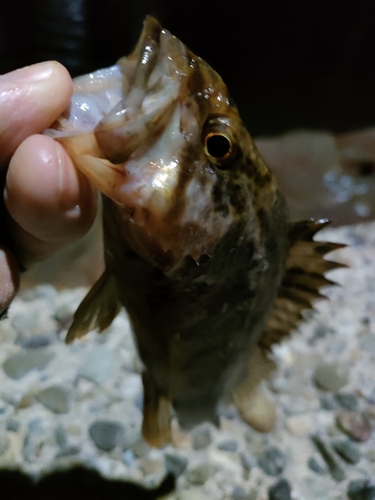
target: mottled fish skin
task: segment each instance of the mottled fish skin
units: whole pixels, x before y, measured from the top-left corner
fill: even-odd
[[[267,327],[268,336],[261,344],[266,323],[285,273],[285,264],[292,241],[293,230],[283,196],[279,192],[273,175],[264,163],[243,123],[223,81],[209,65],[194,54],[153,19],[148,17],[139,43],[133,54],[107,70],[111,97],[99,105],[101,120],[94,118],[82,128],[77,127],[72,108],[70,117],[61,118],[50,133],[65,146],[79,170],[89,177],[103,193],[103,223],[106,270],[78,309],[67,339],[68,343],[96,326],[101,330],[107,327],[123,304],[129,314],[139,352],[145,368],[143,380],[145,393],[143,435],[152,445],[160,446],[170,439],[170,419],[173,406],[180,425],[185,429],[206,420],[218,423],[217,405],[220,400],[235,402],[246,420],[261,431],[271,427],[255,421],[245,407],[244,399],[252,397],[258,382],[273,369],[265,354],[270,344],[276,341],[271,326]],[[82,92],[101,93],[104,79],[92,78],[86,91],[87,81],[80,80],[77,96]]]

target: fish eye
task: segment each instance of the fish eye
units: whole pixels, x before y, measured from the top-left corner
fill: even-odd
[[[204,149],[206,154],[211,161],[220,168],[224,169],[228,168],[227,160],[231,158],[233,152],[233,148],[231,139],[226,135],[221,132],[210,132],[205,136],[204,141]]]

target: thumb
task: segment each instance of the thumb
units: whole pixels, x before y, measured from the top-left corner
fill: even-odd
[[[26,137],[42,131],[50,125],[67,106],[72,92],[72,82],[68,72],[59,62],[51,61],[28,66],[0,76],[0,168],[7,165],[12,155],[19,145]]]

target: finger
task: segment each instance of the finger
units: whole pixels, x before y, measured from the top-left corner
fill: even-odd
[[[72,82],[68,72],[59,62],[51,61],[29,66],[0,76],[0,167],[7,165],[13,153],[21,142],[30,135],[41,132],[50,125],[68,105],[72,92]]]
[[[20,274],[18,265],[16,260],[9,250],[0,244],[0,316],[5,311],[12,301],[19,287],[20,281]]]
[[[41,135],[34,135],[27,138],[18,148],[13,156],[8,169],[4,198],[7,209],[13,220],[10,224],[16,256],[21,264],[26,268],[35,261],[42,260],[67,244],[83,236],[91,226],[96,216],[97,196],[96,191],[87,179],[75,169],[69,157],[61,145],[49,137]]]

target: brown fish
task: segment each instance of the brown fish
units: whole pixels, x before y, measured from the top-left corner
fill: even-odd
[[[97,327],[101,331],[109,326],[123,304],[129,314],[140,356],[143,362],[144,406],[143,435],[151,445],[160,446],[170,439],[170,421],[173,409],[181,426],[188,429],[205,420],[218,424],[217,403],[234,401],[245,420],[260,431],[268,431],[274,424],[274,410],[258,393],[257,386],[274,368],[267,356],[272,344],[285,338],[300,319],[302,310],[311,307],[312,301],[320,295],[317,288],[332,283],[323,276],[325,272],[340,265],[324,260],[323,255],[343,245],[313,241],[313,235],[327,224],[327,220],[310,220],[296,224],[290,222],[284,199],[278,190],[275,179],[263,161],[243,123],[225,85],[217,73],[152,18],[147,18],[140,40],[134,52],[115,66],[77,79],[70,112],[47,131],[64,145],[77,167],[103,194],[103,223],[106,270],[79,306],[67,337],[68,343]]]

